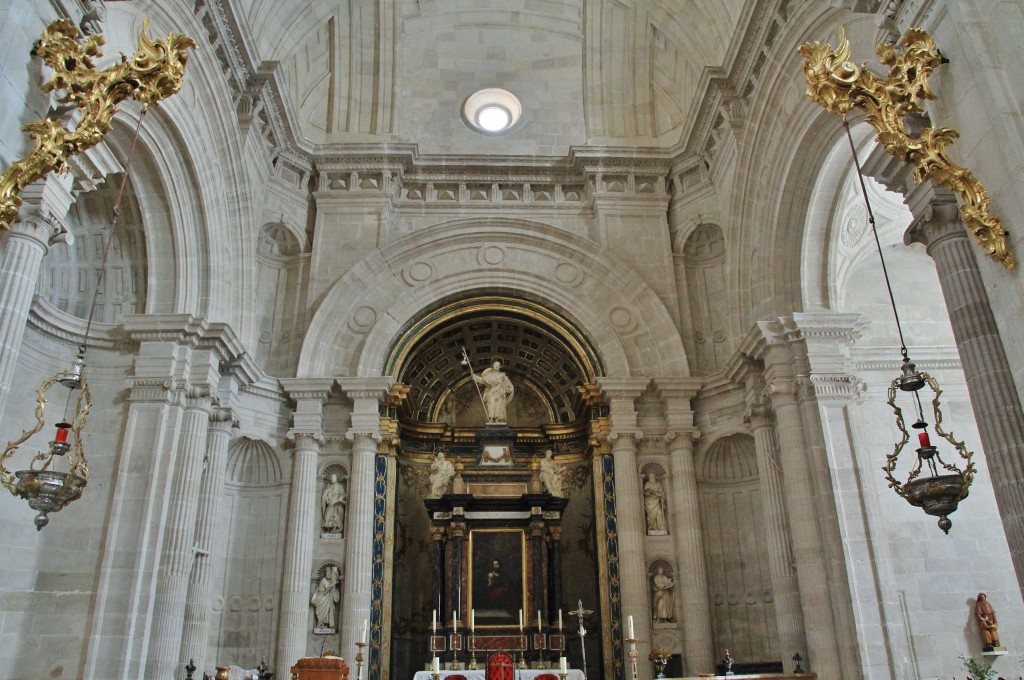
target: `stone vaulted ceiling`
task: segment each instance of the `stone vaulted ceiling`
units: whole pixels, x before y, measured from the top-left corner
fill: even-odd
[[[751,3],[740,0],[353,0],[317,0],[301,3],[272,0],[235,0],[236,13],[245,20],[262,63],[278,63],[287,85],[288,103],[304,137],[314,143],[377,142],[417,143],[421,153],[468,154],[564,155],[569,147],[589,144],[667,146],[678,142],[684,123],[692,111],[702,72],[721,65]],[[465,97],[483,87],[503,87],[517,94],[526,110],[521,126],[499,138],[488,138],[470,130],[458,116]]]

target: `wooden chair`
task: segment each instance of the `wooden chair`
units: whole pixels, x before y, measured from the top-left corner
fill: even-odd
[[[512,658],[507,653],[501,652],[497,652],[488,659],[487,665],[486,680],[514,680],[514,664]]]

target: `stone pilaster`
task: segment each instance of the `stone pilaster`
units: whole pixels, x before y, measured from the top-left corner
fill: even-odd
[[[371,620],[374,513],[375,459],[378,453],[378,444],[381,440],[379,408],[393,382],[390,378],[344,378],[339,381],[346,396],[352,400],[351,426],[345,435],[352,443],[349,489],[348,528],[345,545],[345,574],[341,615],[341,638],[339,654],[354,659],[360,629],[364,621]]]
[[[929,255],[933,258],[949,316],[991,477],[1019,587],[1024,594],[1024,412],[976,259],[976,249],[961,219],[955,199],[950,192],[929,185],[923,186],[907,199],[916,217],[908,230],[904,240],[924,244]]]
[[[756,384],[748,393],[748,407],[745,419],[750,425],[754,437],[773,590],[774,604],[780,647],[778,652],[785,668],[789,670],[791,655],[799,651],[806,654],[807,646],[805,631],[801,616],[802,608],[784,495],[784,483],[774,427],[774,419],[769,404],[761,395],[763,384]]]
[[[789,515],[794,554],[811,668],[820,677],[843,678],[827,576],[827,562],[819,526],[811,470],[797,390],[793,359],[789,346],[781,344],[769,344],[764,355],[766,392],[776,416],[787,510]]]
[[[657,386],[665,402],[666,423],[667,429],[665,437],[669,453],[671,474],[672,526],[676,551],[676,592],[682,606],[681,628],[683,633],[686,675],[715,672],[715,667],[708,582],[706,570],[694,455],[694,442],[701,434],[694,426],[690,401],[696,394],[701,381],[690,379],[658,379]]]
[[[621,598],[622,602],[622,639],[628,638],[627,620],[633,617],[637,646],[641,661],[638,665],[639,680],[651,680],[651,665],[642,661],[648,657],[651,647],[651,612],[643,542],[645,531],[640,478],[637,462],[637,441],[644,435],[638,426],[634,400],[644,392],[649,379],[620,379],[600,378],[599,385],[609,404],[611,423],[609,439],[612,443],[611,453],[615,469],[615,504],[618,530]]]
[[[228,451],[233,427],[237,426],[229,409],[216,408],[211,415],[207,435],[206,460],[199,491],[195,538],[195,561],[191,572],[185,609],[181,648],[178,657],[180,661],[195,660],[196,668],[209,668],[215,660],[207,658],[213,578],[223,565],[226,548],[226,526],[220,517]]]
[[[146,677],[169,677],[177,675],[178,666],[184,664],[178,657],[182,640],[184,612],[188,593],[188,585],[193,562],[193,552],[200,483],[207,446],[207,434],[211,409],[210,389],[208,385],[197,385],[187,389],[173,489],[169,501],[170,506],[163,541],[149,653],[146,666]]]
[[[290,677],[290,667],[300,658],[305,657],[310,623],[309,607],[313,541],[317,526],[317,510],[316,475],[317,463],[324,437],[322,408],[334,385],[334,379],[288,379],[280,382],[296,405],[292,428],[287,435],[294,441],[292,472],[282,581],[281,606],[276,665],[278,677]]]
[[[68,191],[71,179],[51,175],[45,180],[25,188],[22,193],[23,203],[19,220],[13,223],[5,239],[0,267],[0,413],[4,412],[7,396],[16,373],[16,367],[32,299],[37,283],[42,260],[53,244],[70,241],[68,232],[62,221],[72,200]]]

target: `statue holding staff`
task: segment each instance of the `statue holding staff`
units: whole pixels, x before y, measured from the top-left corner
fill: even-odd
[[[503,364],[499,359],[495,359],[491,366],[478,375],[473,370],[464,347],[462,347],[463,357],[462,364],[469,367],[472,378],[477,387],[486,416],[487,423],[507,424],[507,408],[514,394],[514,386],[506,374],[501,369]]]

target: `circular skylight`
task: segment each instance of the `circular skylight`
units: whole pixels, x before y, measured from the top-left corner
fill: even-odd
[[[488,88],[478,91],[468,97],[462,108],[462,113],[465,121],[475,130],[485,134],[494,135],[506,132],[515,126],[520,119],[522,112],[522,107],[517,97],[509,91],[499,88]]]

